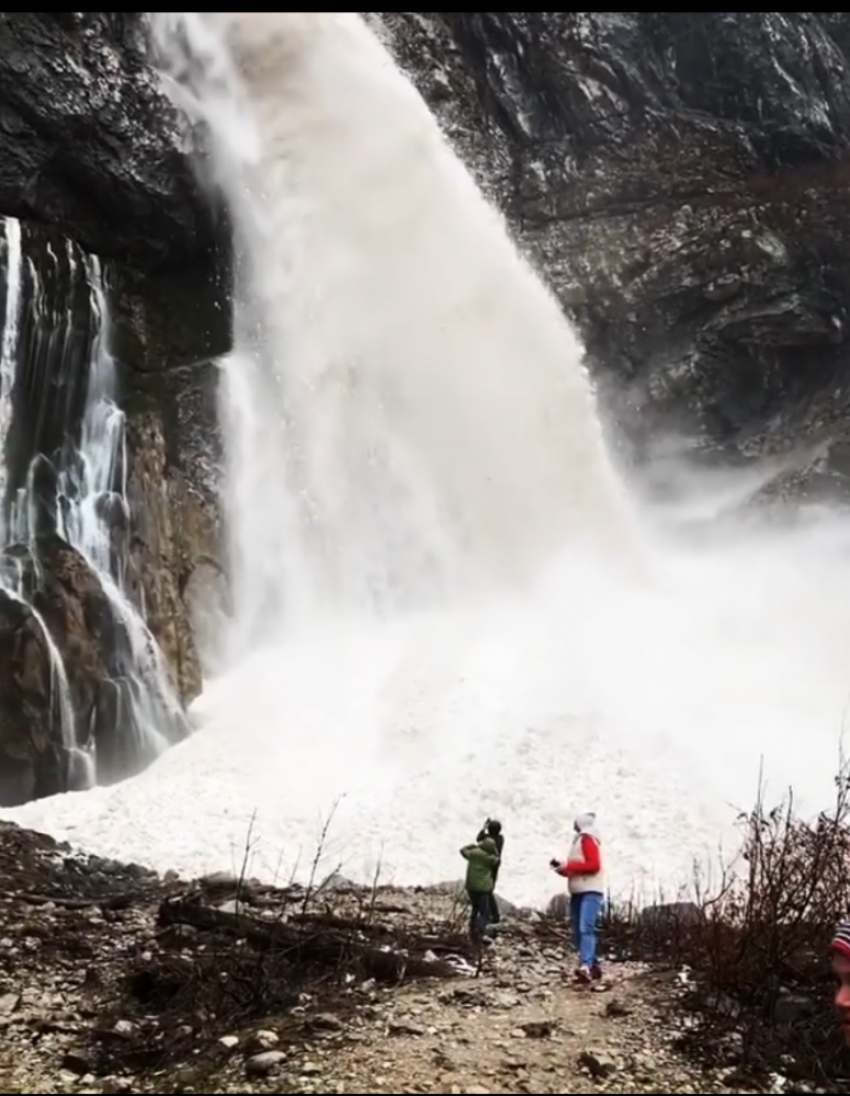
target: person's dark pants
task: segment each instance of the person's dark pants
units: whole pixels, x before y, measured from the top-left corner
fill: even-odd
[[[467,891],[470,904],[470,936],[474,941],[479,942],[484,938],[488,925],[491,921],[491,910],[492,892],[477,892]]]
[[[501,919],[498,904],[496,897],[495,890],[488,895],[489,903],[489,922],[492,924],[499,924]]]

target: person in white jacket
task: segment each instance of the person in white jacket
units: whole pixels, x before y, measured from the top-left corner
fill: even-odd
[[[566,861],[551,860],[550,865],[556,873],[567,879],[570,898],[570,916],[574,941],[578,957],[577,981],[589,983],[602,977],[597,955],[597,933],[604,897],[601,845],[596,824],[596,814],[590,811],[576,816],[574,824],[574,838]]]

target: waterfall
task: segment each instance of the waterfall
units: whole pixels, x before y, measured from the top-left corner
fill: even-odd
[[[126,553],[122,542],[127,526],[125,418],[116,401],[116,367],[109,350],[109,317],[101,263],[66,240],[62,249],[51,241],[34,243],[41,261],[26,256],[20,223],[6,219],[7,286],[0,369],[0,442],[2,477],[3,590],[28,606],[41,628],[50,660],[56,730],[67,760],[66,784],[71,788],[89,787],[107,772],[111,780],[118,774],[98,758],[98,741],[104,738],[132,771],[150,762],[172,741],[186,732],[185,716],[169,682],[163,655],[125,591]],[[44,537],[57,536],[85,559],[96,577],[112,619],[103,654],[108,671],[95,704],[86,712],[75,710],[73,690],[60,648],[36,602],[45,577]],[[26,341],[22,324],[22,301],[29,296]]]
[[[13,391],[16,374],[24,269],[21,225],[16,219],[8,218],[4,222],[6,245],[6,296],[2,337],[0,345],[0,455],[5,451],[13,415]],[[29,606],[41,630],[50,662],[50,702],[58,722],[59,739],[68,763],[68,783],[73,786],[88,787],[93,783],[94,773],[91,752],[80,749],[77,742],[76,723],[68,680],[60,653],[42,616],[34,606]],[[23,572],[17,560],[5,561],[0,573],[0,588],[17,602],[28,605],[23,593]],[[0,499],[5,499],[8,483],[7,462],[0,459]],[[0,542],[7,543],[9,532],[5,505],[0,510]]]
[[[94,256],[86,256],[86,270],[96,331],[91,353],[81,440],[74,459],[66,460],[57,477],[57,517],[59,533],[87,559],[99,578],[118,625],[119,642],[113,652],[119,699],[118,716],[133,737],[135,752],[149,760],[158,755],[173,739],[188,730],[182,708],[170,684],[163,655],[124,589],[124,554],[114,548],[115,527],[126,528],[129,521],[126,487],[125,415],[116,403],[116,366],[109,349],[109,317],[100,261]],[[34,535],[25,500],[33,494],[25,490],[18,503],[18,535],[23,538]]]
[[[357,13],[152,13],[156,42],[174,99],[210,137],[203,177],[226,193],[234,223],[239,277],[234,351],[222,365],[221,417],[228,459],[224,489],[235,612],[228,669],[196,701],[197,734],[121,787],[27,805],[12,816],[107,854],[192,873],[237,864],[251,833],[254,874],[275,878],[314,860],[318,817],[336,808],[319,866],[365,880],[425,883],[458,877],[458,851],[490,813],[504,822],[508,853],[499,881],[512,901],[535,902],[550,895],[549,856],[562,856],[575,812],[596,808],[604,828],[609,877],[614,889],[690,882],[695,858],[711,856],[754,791],[763,754],[768,776],[780,786],[793,779],[799,803],[820,806],[831,793],[850,653],[850,534],[839,521],[785,531],[738,530],[695,547],[663,537],[612,473],[576,333],[454,153],[413,85]]]
[[[231,450],[228,502],[236,542],[232,558],[241,650],[277,622],[348,607],[388,611],[495,585],[522,583],[570,537],[574,549],[634,556],[638,548],[624,499],[605,452],[577,339],[551,294],[516,254],[500,215],[481,197],[421,101],[364,23],[350,15],[190,15],[156,23],[172,62],[184,104],[193,102],[214,130],[215,170],[228,191],[236,225],[241,278],[236,354],[225,369],[224,412]],[[243,80],[219,42],[223,27]],[[251,106],[234,125],[234,110],[246,99]],[[186,59],[186,41],[195,47],[193,66]],[[478,275],[483,264],[493,273],[484,283]]]
[[[23,276],[23,260],[20,222],[13,218],[8,218],[4,221],[6,244],[6,295],[2,341],[0,345],[0,454],[4,453],[13,412],[12,395],[16,369],[16,356],[21,304],[21,295]],[[8,478],[6,462],[0,458],[0,499],[6,499]],[[0,509],[0,521],[5,516]]]

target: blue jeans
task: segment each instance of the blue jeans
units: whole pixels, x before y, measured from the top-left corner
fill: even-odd
[[[603,904],[603,895],[598,892],[588,892],[570,896],[570,915],[574,941],[581,965],[591,968],[597,963],[597,927]]]

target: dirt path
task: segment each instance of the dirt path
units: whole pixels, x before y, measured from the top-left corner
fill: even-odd
[[[434,994],[416,987],[397,994],[371,1017],[360,1022],[348,1035],[348,1046],[339,1053],[329,1049],[317,1060],[329,1065],[321,1070],[336,1092],[482,1093],[705,1092],[705,1078],[694,1078],[674,1053],[668,1051],[651,1002],[658,992],[646,974],[621,968],[616,986],[608,993],[577,992],[562,982],[560,956],[547,963],[529,955],[525,967],[507,958],[472,983],[445,987]]]

